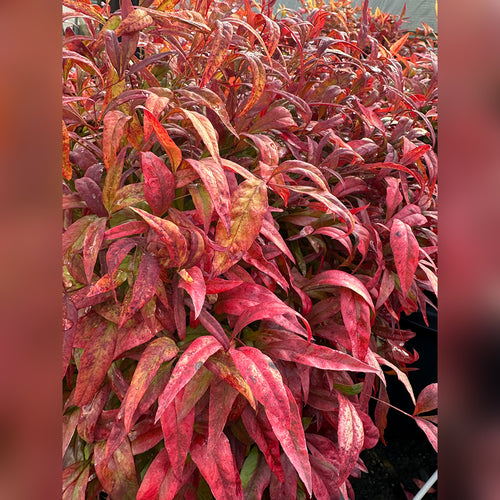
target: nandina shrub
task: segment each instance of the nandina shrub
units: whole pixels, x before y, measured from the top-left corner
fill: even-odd
[[[82,34],[66,28],[63,46],[63,319],[63,379],[64,383],[63,498],[97,498],[103,491],[113,499],[268,498],[354,498],[348,478],[366,471],[359,454],[383,439],[389,402],[386,377],[398,377],[416,405],[412,417],[437,448],[435,416],[421,415],[436,408],[437,384],[430,385],[416,399],[407,375],[418,354],[404,349],[413,332],[399,328],[400,316],[420,310],[425,317],[429,294],[437,293],[436,209],[437,183],[436,131],[437,69],[433,41],[404,34],[390,41],[380,38],[380,12],[348,10],[344,1],[274,16],[272,4],[143,0],[138,8],[124,0],[116,13],[87,1],[62,1],[87,26]]]

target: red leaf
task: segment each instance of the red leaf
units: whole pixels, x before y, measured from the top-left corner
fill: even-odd
[[[394,279],[392,275],[392,272],[387,269],[384,269],[380,285],[379,293],[375,307],[378,309],[386,302],[393,290],[395,285]]]
[[[131,221],[119,225],[107,230],[104,234],[105,241],[113,239],[117,239],[144,233],[149,230],[149,225],[142,221]]]
[[[425,387],[420,393],[417,398],[415,409],[413,415],[417,415],[420,413],[428,412],[434,410],[438,407],[438,385],[436,382]]]
[[[133,248],[137,245],[137,240],[132,238],[128,238],[124,239],[120,239],[112,243],[109,247],[106,254],[106,263],[108,270],[108,274],[113,275],[120,265],[125,257],[130,251]]]
[[[190,120],[193,126],[201,138],[213,159],[220,163],[221,160],[219,152],[218,142],[218,136],[216,131],[209,119],[205,116],[199,113],[182,108],[175,108],[170,111],[171,114],[180,113]]]
[[[239,118],[242,116],[255,105],[262,95],[264,91],[266,82],[266,73],[265,68],[260,58],[248,52],[242,54],[247,60],[252,76],[252,89],[249,97],[244,107],[238,114]]]
[[[170,258],[169,267],[179,267],[185,262],[187,255],[187,243],[178,226],[171,221],[157,217],[137,208],[132,208],[132,210],[140,215],[154,231],[165,245]]]
[[[173,471],[174,476],[180,479],[186,458],[190,448],[194,430],[195,412],[193,406],[185,417],[180,418],[180,408],[181,404],[180,400],[184,388],[173,401],[166,411],[161,415],[160,419],[165,445]]]
[[[111,390],[110,384],[105,384],[97,393],[89,404],[82,407],[77,427],[79,436],[88,443],[93,443],[95,439],[95,430],[97,422],[108,400]]]
[[[202,436],[197,436],[191,449],[191,456],[203,476],[207,482],[214,496],[219,500],[243,500],[243,496],[241,482],[234,456],[233,456],[229,442],[225,434],[221,433],[217,442],[213,449],[209,453]]]
[[[228,183],[223,169],[221,165],[214,161],[200,161],[189,159],[185,161],[197,172],[210,196],[215,209],[219,215],[220,219],[226,230],[229,232],[231,226],[230,203],[231,198]]]
[[[252,133],[266,131],[272,129],[283,130],[296,129],[298,124],[294,120],[290,111],[282,106],[277,106],[267,111],[265,115],[256,122],[249,130]]]
[[[410,227],[405,223],[398,219],[394,219],[390,234],[390,245],[393,251],[395,266],[399,277],[403,295],[407,297],[409,290],[414,279],[416,269],[418,265],[419,255],[419,245]]]
[[[146,199],[154,214],[160,216],[166,212],[170,206],[175,196],[175,180],[173,175],[163,161],[151,152],[141,152],[141,166],[144,177],[144,194]]]
[[[322,287],[335,286],[341,286],[349,289],[361,296],[367,303],[373,312],[374,310],[374,306],[369,292],[360,280],[354,276],[343,271],[337,270],[330,270],[319,273],[309,281],[305,287],[303,287],[304,291]]]
[[[379,355],[375,354],[376,360],[381,364],[388,366],[394,370],[398,378],[403,384],[407,390],[412,400],[413,404],[417,405],[414,394],[413,389],[406,373],[405,373],[392,363]]]
[[[218,321],[211,315],[205,310],[200,311],[199,319],[200,321],[207,331],[213,335],[225,350],[228,350],[230,345],[229,340],[226,333]]]
[[[139,490],[138,489],[136,500],[150,500],[158,498],[158,495],[162,482],[167,479],[167,472],[171,469],[166,448],[162,449],[155,457],[149,467],[141,483]]]
[[[222,380],[218,380],[211,384],[210,389],[209,415],[207,448],[210,450],[216,445],[224,428],[238,393],[235,389]],[[207,360],[207,365],[211,360]]]
[[[418,417],[413,417],[419,427],[423,430],[432,446],[437,453],[438,451],[438,435],[437,426],[428,420],[424,418]]]
[[[178,349],[174,342],[168,337],[160,337],[152,341],[146,348],[142,355],[136,368],[125,399],[122,404],[124,411],[124,423],[126,431],[130,432],[132,425],[132,421],[136,408],[162,363],[171,359],[177,354]]]
[[[238,391],[247,399],[254,410],[256,409],[256,403],[250,388],[236,367],[230,354],[223,351],[219,351],[211,356],[206,362],[205,366],[218,377]]]
[[[341,287],[341,305],[342,317],[350,338],[351,342],[353,356],[364,361],[369,345],[371,332],[370,319],[370,310],[368,304],[359,295],[348,288]]]
[[[121,35],[137,32],[142,30],[148,27],[153,23],[153,19],[148,13],[141,9],[134,9],[124,18],[120,24],[116,29],[117,36],[123,36]],[[124,12],[122,12],[122,16],[126,16]]]
[[[273,500],[296,500],[297,496],[297,474],[293,466],[285,454],[281,453],[281,463],[283,467],[284,480],[281,483],[275,474],[271,476],[270,491],[270,498]]]
[[[113,110],[106,113],[104,117],[103,140],[103,144],[102,148],[103,152],[103,159],[107,170],[108,170],[115,165],[116,155],[118,149],[122,138],[127,121],[133,117],[125,115],[122,111],[117,110]]]
[[[63,474],[63,489],[62,500],[86,500],[86,493],[90,471],[90,463],[86,460],[84,461],[78,462],[64,469]]]
[[[84,239],[83,250],[83,261],[86,279],[87,279],[87,283],[91,283],[95,264],[103,241],[107,220],[104,218],[100,218],[88,226]]]
[[[218,245],[226,247],[225,251],[215,251],[212,268],[212,276],[220,275],[226,271],[241,258],[244,252],[248,250],[257,237],[261,229],[263,219],[268,207],[266,187],[263,181],[256,179],[243,181],[233,193],[231,199],[231,229],[229,233],[223,224],[219,223],[216,229],[215,241]]]
[[[144,110],[144,129],[147,130],[148,126],[152,126],[154,130],[159,142],[169,157],[174,173],[182,162],[182,153],[180,149],[170,137],[165,129],[155,116],[155,115],[145,108],[141,108]]]
[[[245,346],[237,349],[230,349],[229,352],[234,361],[237,368],[249,386],[253,395],[264,407],[267,415],[275,415],[283,424],[288,429],[290,425],[290,413],[287,396],[283,380],[280,373],[270,358],[258,349],[249,346]]]
[[[124,301],[118,325],[118,328],[122,328],[125,323],[148,302],[156,293],[160,272],[159,264],[156,257],[147,253],[143,253],[139,267],[134,285],[132,297],[128,304]]]
[[[354,468],[358,460],[360,452],[363,448],[364,436],[363,424],[355,408],[348,398],[337,391],[337,395],[339,403],[338,442],[340,458],[339,470],[337,484],[339,486],[345,482]]]
[[[271,278],[283,288],[283,290],[288,290],[288,283],[280,272],[276,264],[267,260],[263,254],[262,247],[258,244],[254,242],[247,252],[243,255],[243,259],[260,271]]]
[[[198,185],[190,184],[188,188],[190,194],[197,211],[197,215],[203,224],[205,234],[207,234],[209,230],[212,218],[213,210],[213,203],[211,199],[207,189],[203,185],[199,184]]]
[[[216,20],[216,28],[213,32],[208,42],[209,46],[207,49],[210,53],[200,82],[200,87],[204,87],[216,72],[227,56],[233,35],[233,28],[230,23]]]
[[[256,416],[254,409],[246,406],[241,415],[242,421],[249,435],[255,442],[264,455],[267,463],[271,470],[281,483],[284,481],[284,477],[282,463],[280,460],[280,452],[279,443],[271,429],[269,421],[261,407]]]
[[[424,145],[417,146],[412,149],[403,155],[399,161],[402,165],[406,166],[411,164],[415,162],[425,154],[433,148],[427,144],[422,144]]]
[[[106,375],[106,374],[112,363],[115,350],[117,336],[116,325],[109,323],[104,333],[99,329],[95,330],[94,334],[89,341],[80,359],[79,369],[74,396],[74,401],[76,405],[80,407],[89,403],[97,392]]]
[[[94,449],[94,461],[96,474],[101,484],[110,497],[125,500],[135,500],[139,487],[134,460],[128,438],[125,438],[120,445],[111,458],[109,462],[104,461],[104,453],[106,445],[106,441],[101,441],[95,444]]]
[[[71,299],[65,294],[63,296],[63,334],[62,357],[63,378],[65,374],[72,355],[73,343],[76,334],[78,321],[78,311]]]
[[[267,218],[264,218],[262,222],[262,226],[260,230],[261,234],[264,236],[281,250],[294,264],[295,262],[293,255],[276,227],[275,228],[274,222],[270,222]]]
[[[266,352],[276,358],[288,361],[292,361],[324,370],[364,372],[365,373],[378,373],[378,370],[347,354],[327,347],[309,343],[302,339],[296,337],[292,339],[282,340],[273,340],[272,338],[268,341],[263,339]]]
[[[286,420],[280,418],[277,414],[266,412],[273,430],[290,462],[292,463],[299,476],[302,480],[309,494],[312,494],[312,485],[311,468],[300,412],[296,402],[289,388],[285,386],[290,412],[290,426],[286,426]]]
[[[207,359],[213,354],[222,348],[220,342],[211,336],[203,336],[197,338],[190,344],[177,363],[172,373],[168,384],[158,400],[158,408],[155,419],[156,422],[173,400],[177,394],[189,381],[202,366]]]
[[[202,271],[196,266],[187,270],[183,269],[177,272],[181,278],[179,282],[179,286],[187,291],[193,302],[195,314],[195,320],[199,315],[205,300],[206,292],[206,287],[204,277]]]

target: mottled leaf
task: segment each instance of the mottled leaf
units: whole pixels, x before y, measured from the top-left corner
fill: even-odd
[[[434,410],[438,407],[438,385],[436,382],[425,387],[420,393],[417,398],[415,409],[413,415],[416,415]]]
[[[144,177],[144,195],[154,214],[159,216],[166,212],[170,206],[175,196],[175,180],[173,175],[163,161],[151,152],[141,152],[141,166]]]
[[[130,432],[132,424],[132,420],[135,411],[148,386],[156,374],[159,368],[162,363],[171,359],[177,354],[178,349],[174,342],[169,338],[165,337],[161,337],[152,341],[146,348],[142,355],[136,368],[125,399],[122,403],[122,407],[124,407],[124,421],[125,429]]]
[[[104,379],[109,368],[113,360],[117,337],[116,325],[109,323],[103,334],[99,328],[95,330],[93,335],[90,339],[80,359],[79,370],[75,388],[74,399],[75,404],[81,407],[89,403],[95,395]]]
[[[222,274],[241,258],[244,252],[248,250],[260,232],[263,220],[268,207],[266,187],[261,180],[245,180],[240,184],[231,197],[231,229],[229,234],[223,224],[219,223],[216,229],[215,242],[219,245],[225,247],[225,251],[216,251],[214,256],[211,275],[216,276]]]
[[[231,43],[233,34],[233,28],[231,24],[227,22],[216,20],[215,25],[217,25],[208,42],[207,50],[209,51],[209,55],[199,86],[204,87],[216,72],[227,57]]]
[[[390,234],[390,243],[394,258],[395,267],[399,277],[403,296],[407,296],[412,283],[414,279],[416,269],[418,265],[419,255],[419,245],[410,227],[405,223],[398,219],[394,219]]]
[[[171,403],[177,394],[189,381],[202,366],[207,359],[213,354],[223,347],[213,336],[203,336],[195,339],[184,352],[177,363],[172,373],[168,384],[158,400],[158,408],[155,420],[157,422],[159,418]]]
[[[89,225],[86,231],[83,246],[83,262],[87,283],[91,283],[94,269],[104,236],[107,220],[104,218],[100,218]]]

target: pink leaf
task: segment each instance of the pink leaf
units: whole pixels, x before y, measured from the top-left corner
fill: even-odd
[[[99,328],[95,329],[94,334],[89,341],[80,359],[79,370],[74,396],[74,403],[80,407],[89,403],[95,395],[104,379],[109,368],[113,360],[115,349],[117,336],[116,325],[109,323],[103,334]]]
[[[178,349],[174,342],[168,337],[160,337],[152,341],[146,348],[142,354],[133,376],[125,399],[122,404],[124,408],[124,421],[125,429],[130,433],[134,413],[140,401],[158,370],[162,363],[171,359],[177,354]]]
[[[360,453],[363,448],[364,438],[363,424],[355,408],[348,398],[337,391],[337,395],[339,403],[338,443],[340,456],[339,473],[337,481],[337,485],[341,485],[349,476],[357,463]]]
[[[341,305],[342,317],[350,338],[351,342],[353,356],[363,361],[368,349],[371,333],[370,318],[370,310],[366,301],[359,295],[348,288],[342,287],[341,292]]]
[[[413,417],[419,427],[423,430],[432,446],[437,453],[438,450],[438,435],[437,426],[431,422],[426,419],[418,417]]]
[[[115,165],[116,155],[118,149],[122,138],[127,121],[133,117],[125,115],[122,111],[117,110],[113,110],[106,113],[104,117],[103,140],[103,158],[107,171]]]
[[[156,257],[147,253],[143,253],[134,285],[132,297],[129,303],[124,302],[118,325],[119,329],[137,312],[146,305],[156,292],[160,273],[160,269]]]
[[[218,340],[211,336],[203,336],[195,339],[184,352],[174,368],[167,386],[161,395],[158,400],[158,408],[155,419],[156,422],[171,403],[177,394],[191,379],[211,355],[220,350],[222,346]]]
[[[230,349],[229,353],[233,359],[237,368],[244,378],[250,388],[253,395],[264,407],[267,415],[275,415],[283,424],[287,428],[289,428],[290,422],[290,413],[286,390],[280,373],[274,364],[272,360],[258,349],[249,346],[245,346],[237,349]]]
[[[417,415],[420,413],[428,412],[434,410],[438,407],[438,385],[436,382],[425,387],[420,393],[417,398],[415,409],[413,414]]]
[[[182,270],[178,272],[180,277],[179,286],[188,292],[193,302],[195,315],[195,319],[198,318],[205,300],[206,292],[206,287],[203,274],[199,267],[194,266],[187,270]]]
[[[414,279],[416,269],[418,265],[419,255],[419,245],[410,227],[405,223],[398,219],[394,219],[390,234],[390,244],[393,252],[395,265],[400,281],[402,292],[405,297],[407,296],[411,285]]]
[[[202,436],[197,436],[194,441],[191,451],[191,456],[203,476],[207,482],[214,496],[219,500],[243,500],[243,495],[240,477],[238,471],[234,457],[228,440],[224,433],[220,433],[218,441],[209,453]]]

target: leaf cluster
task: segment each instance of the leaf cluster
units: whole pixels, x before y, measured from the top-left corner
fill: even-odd
[[[386,377],[397,376],[416,405],[413,417],[436,447],[436,416],[423,415],[437,407],[437,384],[430,385],[416,399],[407,374],[418,354],[404,348],[415,333],[399,328],[400,315],[426,311],[437,291],[437,67],[434,41],[428,36],[402,34],[398,24],[382,12],[351,8],[346,1],[306,5],[302,11],[273,13],[273,3],[225,2],[214,0],[143,0],[136,7],[128,0],[115,12],[86,0],[62,0],[71,17],[79,17],[86,30],[65,29],[63,44],[63,382],[64,386],[63,499],[96,498],[101,491],[116,499],[354,498],[349,479],[367,471],[358,454],[382,440],[390,405]]]

